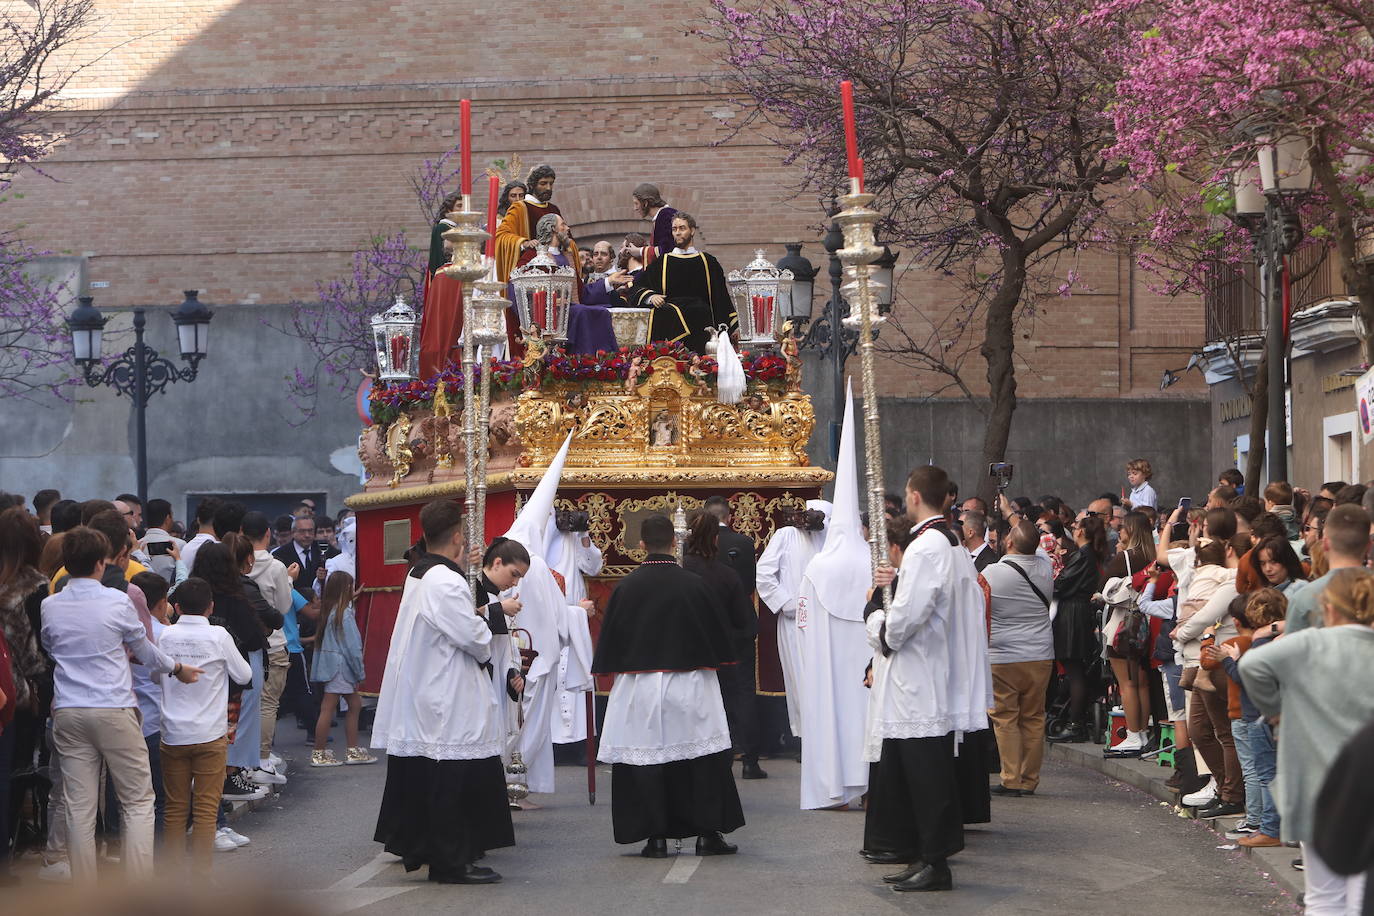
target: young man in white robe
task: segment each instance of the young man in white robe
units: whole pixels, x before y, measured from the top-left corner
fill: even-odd
[[[832,507],[827,500],[811,500],[806,503],[807,512],[798,518],[797,524],[780,528],[773,534],[757,562],[756,588],[759,599],[776,617],[776,643],[783,675],[790,730],[795,737],[802,737],[801,705],[802,679],[801,634],[795,623],[803,573],[808,564],[825,542],[825,525]]]
[[[950,483],[945,471],[930,465],[913,470],[906,487],[907,514],[916,522],[915,536],[903,555],[899,583],[887,611],[875,610],[867,620],[867,631],[876,656],[873,671],[868,752],[879,749],[877,788],[881,797],[868,799],[883,814],[880,832],[887,848],[901,851],[911,864],[906,870],[883,878],[901,892],[951,890],[953,883],[947,859],[965,846],[954,756],[955,730],[968,714],[966,704],[974,689],[967,681],[978,673],[966,671],[962,648],[967,616],[984,601],[976,582],[962,571],[962,564],[972,564],[957,538],[949,530],[943,507]],[[891,567],[882,566],[874,576],[875,589],[888,585],[895,575]]]
[[[868,788],[868,765],[863,755],[868,692],[861,677],[872,652],[866,637],[863,613],[867,598],[861,571],[871,563],[869,545],[864,541],[859,506],[859,485],[855,455],[852,391],[847,393],[834,488],[834,504],[823,549],[805,566],[796,618],[801,637],[803,684],[800,706],[805,747],[801,765],[800,804],[802,809],[840,808],[858,800]]]
[[[734,662],[727,612],[703,579],[679,566],[673,554],[674,526],[664,515],[652,515],[642,522],[640,539],[647,556],[642,565],[619,582],[608,603],[593,663],[593,673],[616,675],[607,706],[598,758],[612,764],[612,817],[615,842],[624,844],[647,841],[640,854],[647,858],[667,857],[667,839],[697,836],[696,855],[730,855],[738,850],[722,837],[745,823],[731,768],[731,739],[716,669]]]
[[[477,608],[465,574],[466,537],[460,505],[440,499],[425,506],[420,513],[425,549],[407,576],[390,643],[370,744],[388,754],[386,781],[374,839],[402,860],[407,872],[429,865],[429,879],[440,883],[487,884],[502,880],[494,870],[475,864],[488,850],[514,845],[501,753],[505,731],[492,683],[491,646],[493,624],[484,616],[488,608]]]
[[[551,729],[552,741],[554,745],[579,743],[588,737],[587,698],[594,687],[590,672],[593,649],[589,628],[582,612],[583,620],[570,619],[568,644],[561,650],[557,672],[558,696]],[[586,577],[598,575],[603,567],[603,555],[586,530],[586,514],[558,511],[546,531],[545,546],[549,566],[563,577],[565,598],[569,607],[578,607],[588,596]]]

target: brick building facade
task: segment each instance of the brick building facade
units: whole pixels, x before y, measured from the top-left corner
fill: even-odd
[[[476,165],[519,154],[525,163],[550,162],[560,173],[556,199],[582,240],[644,227],[630,216],[629,190],[640,180],[659,182],[668,200],[697,214],[706,244],[728,268],[743,266],[757,246],[780,258],[783,243],[802,239],[813,263],[825,260],[816,228],[823,216],[813,200],[790,194],[796,177],[777,148],[749,133],[731,136],[744,112],[721,91],[709,48],[687,33],[703,3],[552,4],[529,23],[507,6],[469,1],[443,7],[402,0],[307,5],[273,0],[110,1],[98,3],[103,29],[73,54],[83,62],[107,51],[72,83],[63,122],[73,135],[44,167],[57,181],[23,173],[5,210],[32,243],[70,256],[101,307],[176,302],[185,287],[219,307],[214,350],[205,370],[212,382],[174,392],[176,409],[214,410],[224,384],[242,384],[260,423],[281,427],[299,420],[281,398],[282,378],[307,354],[290,340],[272,341],[260,318],[312,294],[316,283],[347,272],[350,254],[373,234],[407,228],[418,242],[427,232],[409,183],[420,162],[455,145],[458,97],[472,97]],[[1158,454],[1177,479],[1205,461],[1172,445],[1168,408],[1206,423],[1205,388],[1196,376],[1159,395],[1161,373],[1183,365],[1202,340],[1202,312],[1196,300],[1157,298],[1124,254],[1090,251],[1073,261],[1086,289],[1043,310],[1019,340],[1021,397],[1054,400],[1058,417],[1088,435],[1083,457],[1099,490],[1117,483],[1119,453]],[[297,432],[254,446],[217,439],[204,456],[269,459],[309,435],[325,453],[345,448],[355,432],[350,405],[335,404]],[[1026,486],[1081,499],[1082,473],[1065,473],[1040,423],[1013,430],[1013,450],[1033,476]],[[911,429],[905,421],[888,435],[897,462],[932,457],[971,475],[979,443]],[[924,404],[933,380],[904,370],[883,372],[882,396],[893,399],[894,418],[919,407],[955,413],[976,433],[971,404]],[[959,293],[909,271],[903,277],[896,318],[914,325],[955,305]],[[188,456],[153,468],[153,490],[218,490]],[[351,491],[350,480],[306,486],[312,468],[339,477],[339,467],[306,460],[289,480],[266,477],[251,486]],[[1120,429],[1122,402],[1164,419]],[[48,436],[22,454],[59,454],[74,445]],[[972,391],[982,390],[982,364],[976,355],[966,363]],[[822,263],[816,305],[826,293]]]

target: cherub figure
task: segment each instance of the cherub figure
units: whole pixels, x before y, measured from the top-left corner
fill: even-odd
[[[692,380],[698,394],[702,395],[706,395],[708,391],[706,380],[707,374],[700,355],[693,355],[688,371],[688,374]]]
[[[643,362],[642,357],[636,355],[631,361],[628,368],[625,389],[627,394],[633,394],[637,385],[638,379],[642,372]]]
[[[529,332],[524,334],[525,352],[522,362],[522,388],[529,390],[539,390],[544,360],[548,347],[535,327]]]

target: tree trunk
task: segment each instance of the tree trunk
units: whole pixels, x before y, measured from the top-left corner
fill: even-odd
[[[1005,278],[989,304],[985,327],[985,336],[979,351],[986,361],[990,404],[987,414],[977,494],[992,505],[996,481],[981,472],[983,466],[1005,460],[1011,426],[1017,403],[1014,357],[1015,339],[1015,314],[1024,286],[1024,260],[1009,251],[1004,256]]]
[[[1250,446],[1244,471],[1246,494],[1257,494],[1262,492],[1263,488],[1260,484],[1262,476],[1262,470],[1266,455],[1266,438],[1268,418],[1268,355],[1265,351],[1257,368],[1251,396],[1252,403],[1251,407],[1249,436]],[[1237,362],[1240,362],[1240,349],[1237,345]],[[1244,370],[1238,364],[1238,371]]]
[[[1321,189],[1326,195],[1333,217],[1335,247],[1340,259],[1341,274],[1347,290],[1356,300],[1363,327],[1361,346],[1362,362],[1367,365],[1374,361],[1374,277],[1367,268],[1357,262],[1358,228],[1355,224],[1355,216],[1337,178],[1334,165],[1330,158],[1326,137],[1323,132],[1317,137],[1310,154],[1310,160],[1314,175]]]

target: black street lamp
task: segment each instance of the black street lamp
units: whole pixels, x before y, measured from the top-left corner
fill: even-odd
[[[1296,204],[1311,191],[1312,172],[1308,159],[1308,142],[1305,137],[1291,136],[1274,139],[1266,134],[1258,137],[1259,194],[1247,169],[1238,169],[1235,175],[1237,218],[1251,233],[1264,280],[1266,334],[1268,439],[1267,455],[1270,480],[1288,480],[1286,386],[1287,339],[1284,324],[1284,260],[1301,242],[1304,235]]]
[[[147,473],[146,408],[153,395],[165,391],[169,384],[179,381],[192,382],[196,379],[199,362],[207,355],[208,327],[213,311],[197,299],[199,290],[186,290],[183,302],[170,314],[177,328],[181,359],[189,365],[181,369],[145,343],[144,334],[146,320],[144,307],[133,308],[134,345],[107,365],[100,363],[103,329],[108,319],[94,306],[91,296],[81,297],[67,322],[72,337],[74,358],[89,387],[113,387],[118,394],[130,396],[135,408],[137,495],[147,503]]]

